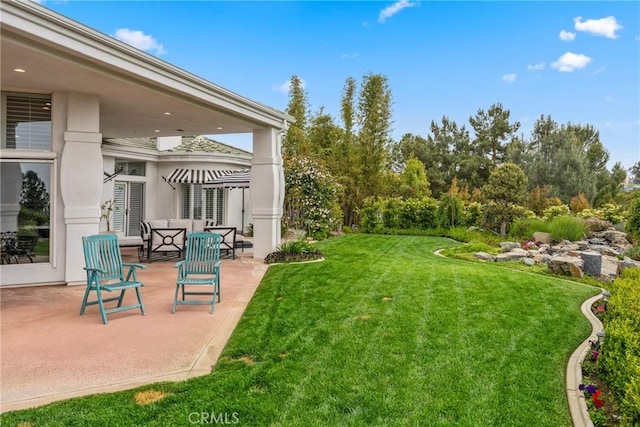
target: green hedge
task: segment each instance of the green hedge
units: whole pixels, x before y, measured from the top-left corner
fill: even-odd
[[[623,275],[612,283],[610,287],[611,296],[605,320],[605,328],[606,336],[601,355],[598,359],[598,367],[608,385],[613,393],[622,417],[621,426],[640,426],[640,268],[629,268],[624,270]]]

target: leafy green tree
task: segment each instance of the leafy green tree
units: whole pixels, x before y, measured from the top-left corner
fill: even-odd
[[[361,200],[358,181],[360,171],[357,157],[358,153],[356,145],[355,129],[356,127],[356,115],[355,102],[357,94],[357,84],[355,78],[349,77],[345,82],[341,98],[341,107],[340,112],[343,125],[343,134],[338,152],[338,158],[336,159],[337,169],[333,171],[334,174],[343,187],[341,204],[344,215],[344,223],[348,225],[357,224],[357,213],[360,206],[359,201]]]
[[[590,125],[567,124],[560,126],[549,116],[541,116],[534,125],[530,141],[527,145],[522,167],[526,171],[531,187],[548,185],[552,195],[560,197],[563,202],[568,204],[573,196],[583,193],[592,204],[599,189],[607,179],[606,164],[609,158],[609,154],[599,140],[599,133]]]
[[[401,196],[405,199],[416,198],[421,199],[430,195],[430,190],[423,162],[413,157],[407,160],[405,168],[400,177],[401,182],[400,189]]]
[[[497,103],[490,106],[486,112],[482,109],[478,110],[475,116],[469,117],[469,122],[474,130],[475,134],[474,145],[478,154],[485,158],[488,158],[493,166],[503,162],[506,154],[506,143],[509,142],[520,127],[520,122],[510,123],[510,110],[504,109],[501,103]]]
[[[40,178],[35,171],[30,170],[23,174],[22,191],[21,189],[20,200],[21,208],[25,208],[35,212],[48,214],[49,210],[49,194],[46,189],[45,183]]]
[[[517,206],[522,204],[525,200],[527,195],[527,185],[528,181],[526,176],[520,167],[512,163],[505,163],[492,170],[487,183],[483,188],[483,192],[486,198],[495,203],[495,207],[492,213],[500,224],[500,235],[505,237],[508,223],[514,218],[517,210]]]
[[[387,77],[383,75],[371,74],[364,75],[357,103],[356,117],[359,128],[357,136],[357,151],[358,177],[359,194],[356,194],[357,206],[361,206],[364,199],[371,196],[379,195],[384,185],[384,179],[385,171],[390,167],[390,155],[392,139],[391,134],[392,96]]]
[[[611,172],[605,170],[598,175],[598,191],[595,197],[594,204],[595,207],[600,207],[608,203],[617,203],[617,201],[622,192],[623,183],[626,179],[627,173],[619,161],[612,168]]]
[[[294,75],[290,79],[289,102],[285,112],[294,117],[296,121],[290,125],[283,141],[283,155],[285,159],[296,156],[307,156],[311,155],[311,149],[306,135],[308,120],[308,101],[306,92],[304,89],[302,80],[298,76]]]
[[[465,221],[465,215],[466,213],[464,204],[459,192],[458,184],[456,178],[454,178],[449,191],[441,196],[439,200],[437,215],[439,226],[451,228],[458,226],[463,225]]]
[[[320,110],[311,117],[307,132],[307,138],[309,142],[310,152],[310,157],[314,158],[324,163],[332,174],[336,172],[340,166],[339,161],[341,154],[341,143],[344,133],[343,129],[335,123],[334,119],[331,115],[324,113],[324,110],[321,106]]]
[[[630,169],[629,171],[633,178],[631,179],[632,183],[636,184],[640,184],[640,161],[639,161],[633,165]]]

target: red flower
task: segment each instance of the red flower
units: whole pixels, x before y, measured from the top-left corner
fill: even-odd
[[[604,402],[601,398],[600,400],[601,391],[599,390],[598,390],[593,394],[592,399],[596,408],[599,409],[603,407],[604,406]]]
[[[598,306],[597,308],[597,312],[605,312],[605,310],[604,306],[600,305],[602,306]]]

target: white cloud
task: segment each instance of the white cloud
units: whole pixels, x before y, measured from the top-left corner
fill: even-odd
[[[341,55],[341,59],[345,59],[344,60],[357,58],[360,55],[356,53],[352,54],[348,54],[346,53]]]
[[[557,61],[551,64],[551,67],[561,72],[572,72],[576,69],[584,68],[592,61],[591,58],[583,54],[576,54],[571,52],[567,52],[560,57]]]
[[[415,6],[418,4],[416,2],[412,2],[408,0],[400,0],[395,3],[386,7],[386,8],[381,11],[377,21],[382,24],[386,19],[390,18],[397,13],[403,9]]]
[[[617,37],[616,31],[617,31],[623,28],[617,21],[613,15],[608,17],[599,19],[590,19],[583,22],[582,17],[578,17],[574,18],[575,28],[578,31],[582,31],[590,33],[594,35],[608,37],[606,38],[616,39]]]
[[[536,64],[532,65],[528,65],[527,67],[529,70],[536,71],[544,69],[545,65],[545,64],[544,60],[543,62]]]
[[[502,76],[502,80],[507,83],[511,83],[515,82],[516,78],[517,77],[515,73],[511,73]]]
[[[286,81],[278,85],[274,85],[272,86],[273,90],[280,92],[284,94],[288,95],[290,90],[291,85],[291,81],[290,80],[286,80]],[[306,82],[304,80],[300,79],[303,90],[306,86]]]
[[[153,37],[145,34],[139,30],[131,30],[126,28],[123,28],[116,30],[115,38],[143,51],[153,51],[157,54],[161,55],[166,53],[162,44],[159,44],[157,40]]]
[[[559,38],[564,41],[572,41],[575,39],[576,35],[577,34],[569,31],[562,30],[559,34]]]

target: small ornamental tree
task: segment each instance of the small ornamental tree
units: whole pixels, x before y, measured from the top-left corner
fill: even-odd
[[[336,181],[322,165],[313,160],[306,158],[292,158],[285,164],[285,186],[286,190],[284,204],[286,222],[288,227],[307,230],[308,235],[318,238],[327,237],[331,231],[338,228],[341,224],[342,214],[339,203],[340,197],[340,187]]]
[[[590,208],[590,205],[584,193],[581,192],[577,195],[573,197],[570,202],[570,208],[572,213],[577,213]]]
[[[401,179],[401,196],[405,199],[422,199],[430,195],[430,189],[424,165],[421,161],[414,157],[411,157],[407,160],[405,168],[400,177]]]
[[[491,171],[487,184],[483,187],[483,192],[487,200],[494,203],[491,210],[495,221],[500,224],[500,235],[505,237],[508,223],[519,213],[513,208],[521,204],[526,200],[528,179],[520,167],[512,163],[504,163]]]

